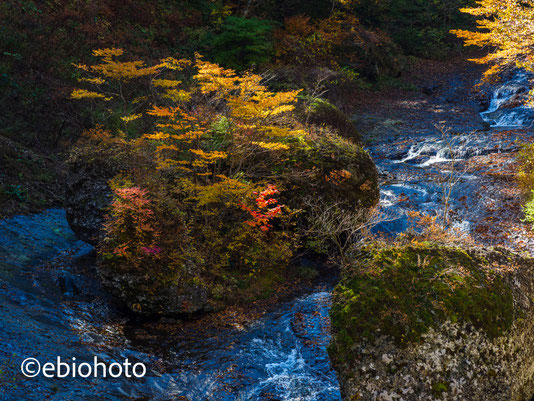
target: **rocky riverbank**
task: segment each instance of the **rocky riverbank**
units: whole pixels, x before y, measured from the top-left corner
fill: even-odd
[[[382,207],[397,217],[380,225],[379,229],[394,234],[405,231],[414,222],[398,216],[422,213],[441,221],[445,206],[449,209],[450,224],[458,235],[450,252],[469,255],[470,263],[477,260],[471,252],[481,255],[475,275],[457,257],[440,264],[442,251],[432,246],[433,238],[419,239],[424,242],[409,251],[403,246],[394,247],[364,264],[361,259],[347,266],[334,293],[332,357],[340,380],[343,399],[382,400],[440,399],[453,400],[530,400],[533,392],[530,353],[532,339],[530,326],[532,262],[530,258],[505,251],[489,251],[486,245],[498,245],[529,253],[533,248],[531,229],[522,220],[521,202],[523,198],[515,177],[517,166],[515,160],[520,144],[530,140],[533,131],[524,125],[530,112],[510,103],[518,94],[515,74],[497,85],[472,89],[478,69],[466,66],[465,70],[452,69],[444,76],[449,80],[432,88],[397,98],[384,96],[376,102],[381,106],[369,110],[359,121],[361,127],[367,126],[372,134],[367,139],[381,175]],[[444,293],[435,293],[433,285],[452,274],[440,290],[461,291],[467,277],[479,277],[481,272],[495,274],[507,283],[510,299],[498,291],[491,291],[488,299],[473,300],[474,291],[466,291],[454,304],[457,308],[464,302],[470,303],[468,311],[486,325],[510,319],[506,329],[492,334],[455,311],[442,321],[434,308],[446,307],[450,298]],[[510,310],[502,312],[501,318],[486,316],[487,312],[497,313],[501,308],[485,303],[490,299],[508,304]],[[388,291],[397,274],[415,273]],[[432,276],[432,289],[424,285],[424,276],[437,268],[442,270]],[[488,110],[500,120],[485,121],[478,113]],[[409,295],[398,293],[404,285],[410,286]],[[429,295],[433,300],[426,306],[418,304]],[[364,285],[371,278],[379,281],[369,288]],[[410,265],[406,255],[411,252],[415,257]],[[512,122],[512,127],[499,125],[499,121]],[[406,310],[395,307],[406,301]],[[491,288],[481,283],[477,289]],[[442,126],[441,132],[432,126]],[[502,107],[493,109],[498,102]]]

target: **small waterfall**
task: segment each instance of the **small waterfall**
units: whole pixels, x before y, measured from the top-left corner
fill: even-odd
[[[493,127],[526,127],[531,126],[534,122],[534,108],[525,105],[531,87],[530,80],[532,76],[524,71],[520,70],[515,73],[511,79],[499,87],[493,92],[488,110],[480,113],[483,119]]]

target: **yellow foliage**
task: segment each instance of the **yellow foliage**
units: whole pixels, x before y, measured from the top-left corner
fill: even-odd
[[[102,59],[102,63],[90,67],[90,70],[94,72],[102,75],[108,78],[121,81],[125,81],[140,77],[154,74],[160,71],[161,66],[146,67],[144,62],[139,60],[126,62],[116,61],[114,58],[122,55],[124,50],[112,48],[110,49],[101,49],[93,51],[93,55]]]
[[[534,0],[479,0],[476,7],[464,8],[459,11],[483,18],[477,20],[479,30],[475,32],[464,30],[456,30],[450,31],[464,40],[466,46],[473,45],[481,47],[488,47],[494,49],[487,56],[471,60],[480,63],[491,63],[495,64],[486,71],[485,76],[489,78],[505,68],[513,65],[533,71],[532,57],[534,56]]]
[[[100,85],[106,82],[104,79],[97,77],[93,78],[81,78],[77,81],[81,82],[85,82],[97,85]]]
[[[92,53],[101,60],[93,66],[75,65],[79,69],[96,76],[82,78],[82,82],[95,85],[106,84],[104,88],[98,87],[97,91],[78,89],[73,92],[72,98],[90,98],[110,100],[109,95],[122,102],[121,120],[126,124],[145,116],[156,117],[153,130],[140,137],[152,144],[158,169],[175,169],[194,181],[196,185],[212,185],[219,181],[230,182],[217,176],[220,172],[218,167],[225,158],[231,164],[265,151],[286,151],[291,146],[281,142],[281,138],[305,136],[305,131],[292,129],[285,119],[285,115],[294,109],[300,91],[272,92],[263,84],[261,75],[249,73],[239,76],[235,72],[204,60],[198,54],[194,64],[189,60],[168,58],[153,66],[146,66],[143,61],[119,61],[117,57],[124,56],[121,49],[97,49]],[[145,77],[151,78],[147,83],[152,93],[129,100],[122,92],[126,82]],[[226,118],[227,125],[223,148],[217,146],[212,149],[213,123]],[[185,84],[174,75],[175,70],[181,71],[188,66],[194,66],[197,72],[193,76],[193,84]],[[129,136],[128,132],[135,129],[133,125],[115,133],[126,140]],[[204,96],[203,106],[191,105],[192,96]],[[142,102],[153,100],[147,108],[141,110]]]
[[[190,149],[190,152],[197,156],[198,158],[192,162],[193,167],[202,168],[215,163],[220,159],[224,159],[229,155],[225,152],[216,151],[206,152],[201,149]],[[199,173],[205,175],[207,174],[201,173]]]
[[[119,62],[111,60],[108,61],[104,60],[105,62],[101,64],[92,66],[91,69],[95,72],[103,75],[109,78],[121,81],[125,81],[144,76],[155,74],[159,71],[156,67],[146,67],[143,61]]]
[[[265,149],[273,151],[280,150],[286,150],[290,147],[286,145],[281,143],[273,142],[271,143],[259,142],[254,141],[251,143]]]
[[[152,140],[159,141],[167,139],[171,136],[162,132],[156,132],[153,134],[147,134],[143,136],[144,138]]]
[[[199,54],[196,54],[196,66],[199,72],[193,77],[198,81],[202,93],[206,94],[215,92],[220,95],[223,95],[237,88],[236,84],[238,80],[234,71],[230,69],[225,69],[215,64],[203,60]]]
[[[122,55],[123,54],[123,50],[122,49],[114,48],[108,48],[104,49],[97,49],[92,52],[95,57],[101,57],[105,59],[110,59],[113,57],[117,57]]]
[[[159,79],[154,79],[153,82],[154,85],[158,87],[171,88],[173,88],[179,86],[181,83],[182,82],[177,80]]]
[[[121,121],[122,120],[127,123],[133,121],[143,116],[140,114],[132,114],[127,116],[121,117]]]
[[[76,89],[70,95],[71,99],[85,99],[83,98],[91,99],[100,98],[106,100],[111,100],[108,98],[106,98],[106,96],[100,93],[95,92],[86,90],[84,89]]]
[[[162,59],[160,64],[156,67],[161,68],[166,68],[172,70],[182,70],[192,64],[191,60],[186,59],[182,59],[178,60],[174,58],[170,57],[169,58],[163,59]]]
[[[226,177],[224,177],[219,181],[209,185],[197,185],[190,183],[188,189],[193,194],[189,199],[197,201],[198,205],[202,207],[210,204],[223,202],[228,207],[234,206],[239,206],[240,201],[250,195],[255,189],[249,185],[238,180]]]
[[[191,100],[191,92],[183,90],[172,89],[168,89],[163,95],[163,98],[166,98],[171,100],[174,102],[187,102]]]

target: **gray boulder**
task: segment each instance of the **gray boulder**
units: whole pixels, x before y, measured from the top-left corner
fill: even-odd
[[[329,351],[333,365],[338,374],[343,400],[417,401],[424,400],[486,401],[529,401],[534,392],[534,259],[502,249],[461,248],[423,244],[418,245],[367,249],[359,260],[345,270],[341,281],[335,290],[333,307],[331,312],[333,336]]]

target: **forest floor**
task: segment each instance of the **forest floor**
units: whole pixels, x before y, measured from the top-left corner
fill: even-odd
[[[479,114],[485,97],[480,88],[475,87],[485,68],[467,60],[465,54],[445,61],[416,59],[411,61],[403,75],[378,90],[374,89],[362,89],[354,94],[353,113],[355,123],[367,142],[390,140],[392,137],[415,136],[434,130],[436,125],[444,125],[453,132],[467,132],[485,128],[485,124]]]

